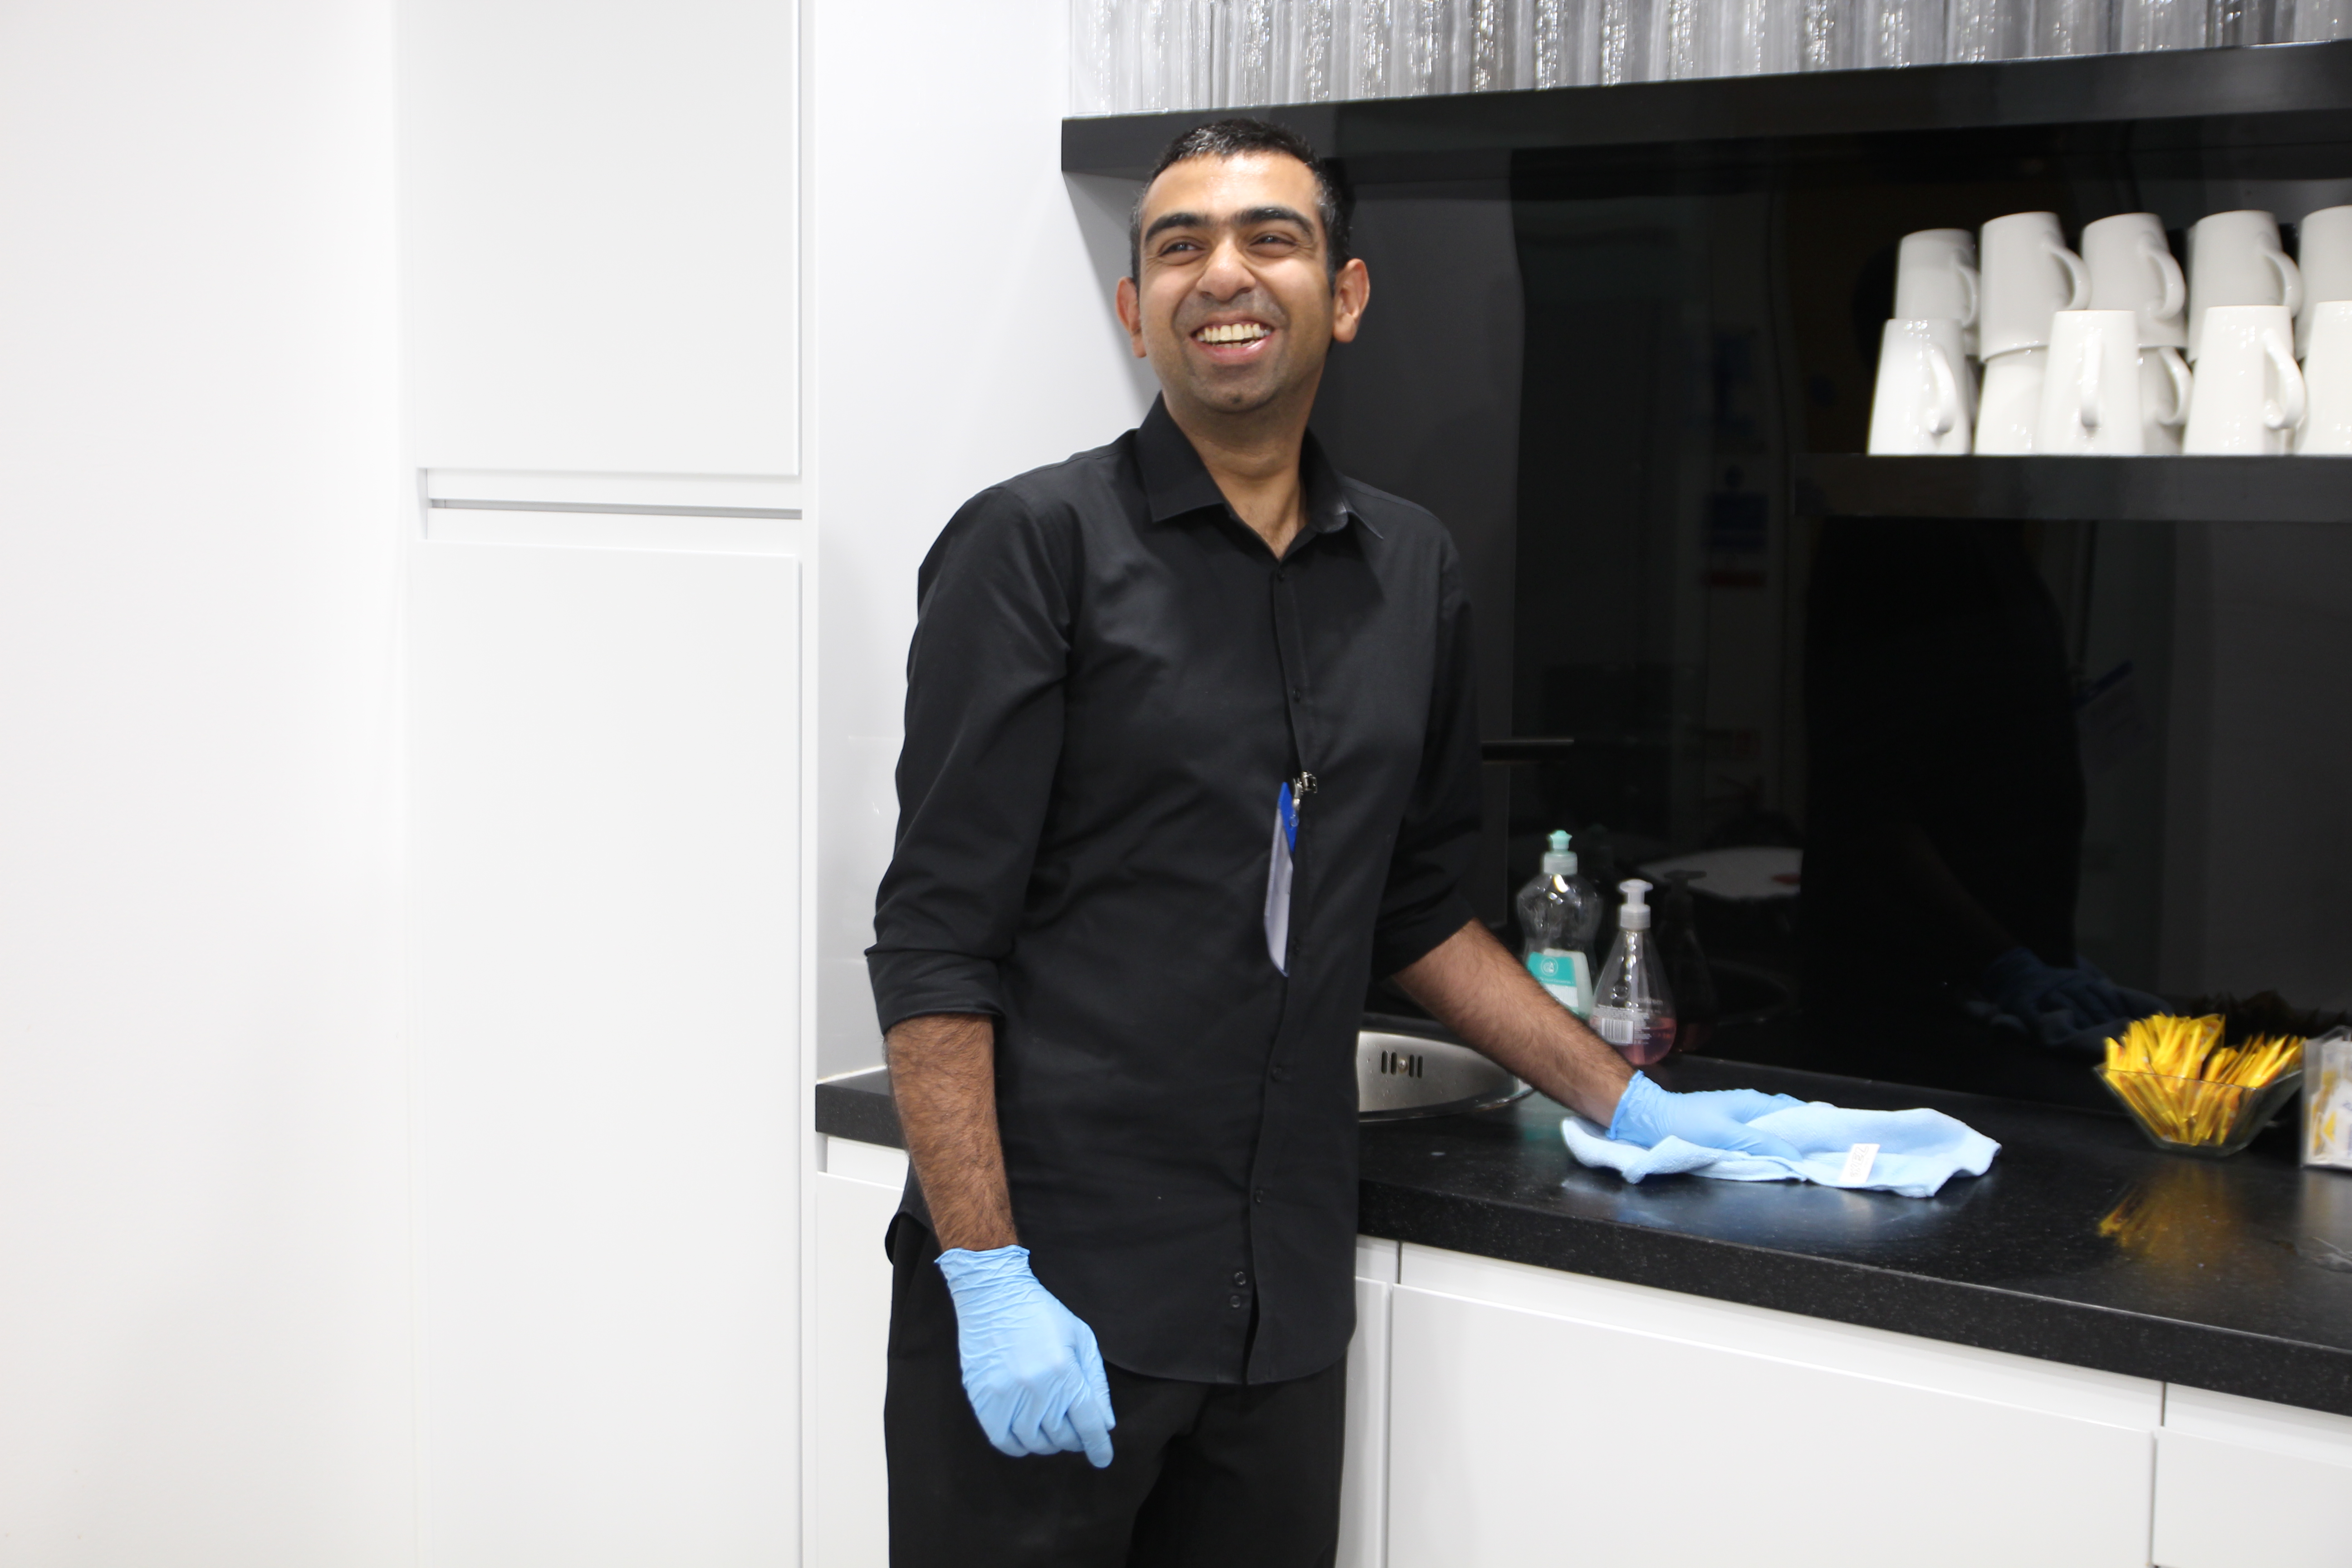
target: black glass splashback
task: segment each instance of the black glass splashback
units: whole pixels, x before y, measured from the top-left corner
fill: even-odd
[[[1899,237],[2025,210],[2056,211],[2069,234],[2109,213],[2154,210],[2176,231],[2208,212],[2262,205],[2285,217],[2352,200],[2352,139],[2331,121],[2310,136],[2221,137],[2122,124],[1778,140],[1738,151],[1669,144],[1512,152],[1475,175],[1357,181],[1356,234],[1374,282],[1364,335],[1336,356],[1316,424],[1344,468],[1438,510],[1461,543],[1480,623],[1488,828],[1471,890],[1481,914],[1515,942],[1508,895],[1533,873],[1545,833],[1567,828],[1597,884],[1681,861],[1704,871],[1688,900],[1716,996],[1701,1050],[1920,1082],[2094,1102],[2085,1042],[2035,1037],[1988,1003],[1987,963],[2017,945],[2176,1002],[2265,992],[2318,1014],[2352,1006],[2352,524],[2263,521],[2259,504],[2204,521],[1895,507],[1876,511],[1822,503],[1811,463],[1861,453]],[[2333,504],[2305,470],[2296,517]]]

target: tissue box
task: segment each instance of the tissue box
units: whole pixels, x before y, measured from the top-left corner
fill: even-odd
[[[2304,1164],[2352,1170],[2352,1030],[2339,1027],[2305,1042],[2303,1071],[2305,1087]]]

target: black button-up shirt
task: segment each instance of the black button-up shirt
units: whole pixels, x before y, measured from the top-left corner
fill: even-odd
[[[869,965],[881,1026],[946,1011],[995,1016],[998,1117],[1015,1223],[1039,1279],[1092,1328],[1108,1362],[1147,1375],[1219,1383],[1276,1381],[1317,1373],[1343,1356],[1352,1330],[1357,1166],[1355,1043],[1368,979],[1408,966],[1474,918],[1457,886],[1472,860],[1480,818],[1470,622],[1453,543],[1427,510],[1336,475],[1309,437],[1301,468],[1307,524],[1281,561],[1232,512],[1185,436],[1157,403],[1141,427],[1100,448],[991,488],[961,508],[923,563],[910,658],[896,853],[880,889]],[[1269,952],[1265,916],[1279,789],[1302,772],[1317,780],[1298,812],[1286,977]]]

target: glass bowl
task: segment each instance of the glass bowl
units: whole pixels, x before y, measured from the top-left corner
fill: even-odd
[[[2142,1132],[2161,1150],[2203,1157],[2222,1157],[2240,1152],[2300,1089],[2301,1070],[2290,1070],[2269,1083],[2252,1087],[2100,1067],[2095,1069]]]

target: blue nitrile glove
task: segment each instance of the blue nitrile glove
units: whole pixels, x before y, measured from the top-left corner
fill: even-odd
[[[1083,1450],[1097,1469],[1110,1465],[1113,1453],[1109,1432],[1115,1422],[1104,1368],[1092,1331],[1034,1278],[1026,1247],[1013,1246],[984,1251],[946,1249],[937,1259],[955,1303],[963,1386],[986,1436],[997,1450],[1012,1457]]]
[[[1997,1009],[2044,1044],[2059,1044],[2084,1029],[2163,1011],[2165,1005],[2158,998],[2117,986],[2085,959],[2065,967],[2048,964],[2021,944],[2000,954],[1989,964],[1980,985]]]
[[[1610,1139],[1652,1148],[1670,1135],[1704,1148],[1738,1151],[1791,1160],[1800,1159],[1800,1151],[1787,1141],[1746,1125],[1752,1118],[1803,1103],[1793,1099],[1745,1089],[1675,1093],[1661,1089],[1643,1073],[1636,1072],[1622,1092],[1607,1133]]]

